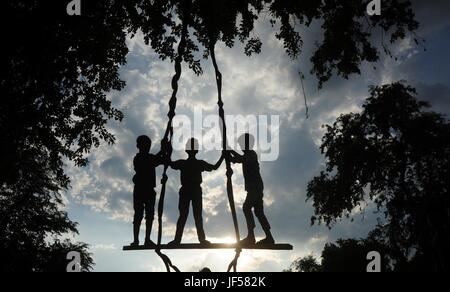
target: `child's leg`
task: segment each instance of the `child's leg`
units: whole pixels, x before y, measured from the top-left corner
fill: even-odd
[[[261,193],[260,198],[254,200],[254,206],[253,204],[255,214],[262,227],[264,232],[265,232],[266,238],[263,240],[258,243],[266,244],[265,243],[269,244],[273,244],[274,242],[273,235],[272,237],[271,231],[271,227],[269,222],[264,212],[264,207],[263,196]]]
[[[145,241],[146,245],[150,244],[154,244],[151,240],[150,238],[154,219],[155,205],[156,198],[156,194],[154,190],[152,190],[150,196],[146,201],[145,203],[146,223],[146,228]]]
[[[207,243],[205,234],[203,226],[202,207],[202,191],[200,188],[199,190],[195,190],[193,193],[193,197],[192,202],[194,218],[198,236],[200,243]]]
[[[144,203],[138,198],[136,194],[135,193],[133,203],[134,207],[134,211],[133,230],[133,234],[134,238],[133,245],[138,245],[139,243],[139,234],[140,228],[144,213]]]
[[[271,232],[271,227],[266,216],[264,212],[263,200],[261,200],[261,201],[256,204],[255,204],[254,208],[255,214],[259,221],[266,235],[267,238],[272,237]]]
[[[178,205],[180,216],[179,214],[179,218],[177,222],[177,226],[175,238],[173,242],[171,243],[177,244],[181,243],[182,238],[185,225],[189,212],[190,199],[188,194],[186,194],[184,190],[180,190],[179,207]]]
[[[243,210],[246,220],[248,232],[248,234],[247,238],[242,241],[244,241],[250,243],[254,243],[255,241],[254,228],[256,227],[254,217],[252,211],[253,205],[251,197],[248,194],[247,197],[243,205]]]

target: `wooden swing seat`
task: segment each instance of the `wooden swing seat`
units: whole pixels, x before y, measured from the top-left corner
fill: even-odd
[[[183,243],[185,244],[171,245],[164,244],[160,246],[146,246],[142,245],[137,247],[127,246],[123,246],[123,251],[155,250],[157,249],[164,250],[175,250],[180,249],[184,250],[191,249],[201,250],[210,249],[236,249],[259,250],[293,250],[293,246],[289,244],[262,244],[244,245],[224,243],[212,243],[207,245],[196,243]]]

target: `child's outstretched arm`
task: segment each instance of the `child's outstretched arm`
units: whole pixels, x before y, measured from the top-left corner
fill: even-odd
[[[222,154],[220,158],[216,164],[214,165],[211,164],[205,161],[201,161],[203,162],[203,171],[207,171],[209,172],[214,171],[218,169],[222,163],[225,157],[224,152],[222,152]]]
[[[244,161],[244,156],[240,154],[233,150],[229,150],[230,154],[230,159],[232,163],[243,163]]]
[[[220,168],[221,165],[225,158],[225,151],[222,151],[222,154],[220,158],[216,164],[214,166],[214,170],[218,170],[216,169]]]
[[[162,150],[154,156],[156,159],[156,166],[164,165],[166,163],[166,159],[165,154]]]
[[[171,147],[169,142],[164,140],[162,141],[161,142],[161,147],[160,151],[156,154],[156,157],[158,161],[157,165],[163,165],[167,163],[170,163],[170,157],[167,157],[169,153],[169,147]]]

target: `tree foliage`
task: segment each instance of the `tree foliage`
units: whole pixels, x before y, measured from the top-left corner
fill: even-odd
[[[69,186],[69,178],[64,174],[63,164],[64,158],[85,166],[87,153],[103,141],[113,143],[114,137],[105,129],[108,119],[122,119],[122,114],[112,107],[105,93],[111,89],[120,90],[125,85],[119,78],[118,70],[120,65],[125,63],[127,48],[125,43],[126,34],[123,30],[125,17],[108,1],[91,2],[89,12],[79,18],[71,18],[65,14],[65,1],[7,1],[1,6],[5,17],[0,21],[4,29],[2,51],[0,59],[0,130],[1,134],[0,159],[0,240],[2,245],[1,254],[11,260],[2,262],[2,268],[17,270],[38,270],[39,261],[35,259],[55,248],[55,244],[46,243],[47,237],[76,231],[76,225],[67,218],[67,214],[62,211],[60,192]]]
[[[450,243],[450,199],[449,195],[450,179],[450,124],[444,116],[427,110],[429,104],[417,100],[414,89],[402,82],[371,88],[369,97],[364,105],[362,113],[341,115],[332,126],[327,126],[321,149],[326,158],[326,170],[309,183],[307,197],[312,200],[316,215],[311,220],[331,226],[339,219],[351,216],[354,209],[372,200],[383,213],[383,223],[379,225],[372,235],[375,240],[389,249],[389,253],[399,269],[406,269],[408,264],[419,261],[425,264],[428,269],[439,270],[448,270],[448,262],[450,255],[447,249]]]
[[[147,43],[152,46],[162,59],[168,58],[172,60],[177,56],[174,47],[180,34],[182,25],[179,20],[187,21],[191,31],[184,59],[197,74],[202,74],[202,69],[196,53],[203,50],[203,56],[207,58],[211,46],[221,42],[231,48],[238,41],[244,43],[244,53],[250,56],[261,51],[262,43],[254,31],[258,19],[263,18],[275,27],[275,35],[283,44],[288,55],[293,59],[301,55],[304,40],[298,29],[310,27],[313,22],[321,23],[323,39],[319,40],[311,59],[313,64],[312,73],[318,77],[321,85],[330,79],[333,74],[347,78],[351,75],[360,73],[360,66],[365,62],[373,63],[379,60],[381,51],[390,54],[389,45],[413,33],[418,27],[410,2],[395,0],[383,1],[383,12],[381,16],[368,16],[366,12],[369,1],[363,0],[304,0],[289,1],[277,0],[173,0],[169,1],[159,0],[153,1],[133,0],[128,2],[127,7],[129,15],[138,16],[131,19],[133,31],[142,30]],[[184,17],[183,12],[188,9],[188,17]]]
[[[285,272],[297,272],[310,273],[314,273],[321,272],[322,268],[321,264],[319,264],[317,260],[313,255],[310,255],[303,258],[300,258],[293,262],[292,266]]]
[[[296,260],[288,271],[291,272],[343,272],[366,272],[369,261],[367,258],[368,252],[377,251],[382,255],[380,271],[387,272],[392,271],[391,265],[391,261],[384,246],[369,236],[368,239],[362,239],[358,240],[354,239],[340,239],[333,243],[327,243],[322,251],[320,264],[312,255]]]

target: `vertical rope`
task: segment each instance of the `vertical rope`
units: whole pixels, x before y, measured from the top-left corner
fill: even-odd
[[[210,54],[213,65],[215,70],[216,80],[217,85],[218,97],[219,115],[222,122],[222,128],[221,126],[222,135],[222,139],[223,149],[226,150],[228,149],[226,120],[225,121],[224,103],[222,97],[222,75],[219,69],[216,58],[215,51],[215,42],[211,42],[210,49]],[[233,171],[231,165],[230,157],[228,152],[226,152],[225,160],[227,172],[226,171],[227,181],[227,193],[234,226],[235,232],[236,242],[239,243],[240,239],[240,235],[236,211],[234,199],[234,195],[232,181]],[[228,270],[229,272],[232,266],[236,273],[237,262],[241,252],[239,247],[236,251],[236,255],[234,259],[230,265]]]
[[[222,122],[222,139],[223,149],[228,149],[227,136],[227,130],[224,109],[224,104],[222,98],[222,75],[218,67],[217,63],[214,49],[214,45],[211,45],[210,50],[211,58],[214,66],[216,77],[218,93],[218,97],[219,115]],[[235,230],[235,236],[238,243],[240,240],[239,228],[238,223],[235,206],[233,189],[232,180],[233,171],[231,167],[231,163],[229,154],[226,154],[225,158],[227,171],[227,192]]]
[[[242,251],[242,249],[238,248],[237,250],[236,248],[236,253],[234,258],[231,263],[230,263],[228,267],[227,272],[230,272],[232,268],[233,270],[233,272],[237,272],[237,266],[238,260]]]
[[[171,268],[173,269],[179,273],[179,269],[173,265],[169,258],[161,252],[160,248],[162,239],[162,219],[164,208],[164,204],[166,189],[166,184],[168,179],[167,172],[169,165],[169,161],[173,150],[171,145],[173,134],[173,120],[176,114],[177,97],[178,89],[178,83],[181,77],[182,69],[181,65],[183,60],[183,55],[185,51],[186,47],[188,31],[188,20],[190,1],[186,0],[183,3],[183,24],[180,42],[178,46],[177,56],[175,59],[175,74],[172,79],[172,83],[171,83],[173,92],[169,104],[169,111],[168,115],[169,119],[165,134],[162,143],[162,147],[168,151],[165,154],[166,161],[164,167],[161,183],[162,184],[160,197],[158,207],[158,236],[157,245],[158,247],[155,251],[163,261],[169,273]]]
[[[309,119],[309,108],[307,98],[306,92],[304,84],[304,81],[305,77],[301,71],[299,71],[299,73],[302,89],[304,100],[305,109],[305,113],[306,119]]]

